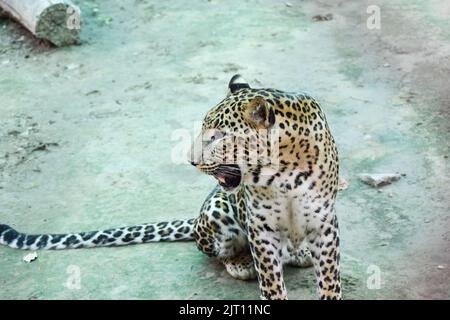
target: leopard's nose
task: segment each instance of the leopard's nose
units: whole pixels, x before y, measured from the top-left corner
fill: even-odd
[[[194,161],[190,161],[190,164],[194,166],[197,166],[199,164]]]

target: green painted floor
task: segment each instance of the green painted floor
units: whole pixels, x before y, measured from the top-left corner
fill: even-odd
[[[342,242],[343,295],[348,299],[450,298],[449,143],[448,111],[450,107],[446,75],[449,69],[450,27],[445,1],[378,1],[381,8],[381,30],[369,30],[366,26],[368,2],[354,0],[325,2],[292,0],[290,6],[278,1],[184,1],[134,1],[133,5],[113,0],[107,1],[77,1],[83,12],[83,44],[54,50],[32,38],[14,22],[0,18],[0,221],[28,233],[73,232],[195,216],[215,182],[186,164],[175,164],[171,154],[180,142],[179,133],[187,132],[192,135],[207,110],[224,97],[228,80],[235,73],[240,73],[255,87],[264,86],[293,91],[306,91],[321,101],[338,144],[341,161],[341,176],[349,182],[349,188],[340,193],[338,205]],[[38,259],[28,264],[21,260],[27,252],[0,247],[0,299],[258,299],[257,282],[244,282],[232,279],[219,264],[199,252],[193,243],[162,243],[126,247],[50,252],[38,251]],[[288,268],[285,277],[290,299],[315,299],[316,295],[312,270]],[[358,173],[398,173],[407,175],[392,185],[376,190],[358,181]],[[313,15],[333,13],[331,21],[314,21]],[[46,151],[34,150],[43,142],[49,144]]]

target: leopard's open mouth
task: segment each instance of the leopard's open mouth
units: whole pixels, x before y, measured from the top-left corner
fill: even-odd
[[[240,169],[238,165],[222,165],[218,167],[212,175],[218,180],[220,186],[226,190],[229,191],[235,188],[240,185],[242,177]]]

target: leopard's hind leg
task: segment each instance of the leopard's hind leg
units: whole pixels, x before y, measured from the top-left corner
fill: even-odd
[[[256,279],[256,274],[253,259],[250,252],[246,234],[239,222],[239,214],[237,206],[234,199],[230,198],[228,194],[217,187],[207,199],[204,204],[194,227],[194,238],[199,249],[207,255],[218,258],[224,264],[227,271],[231,276],[237,279],[243,280]]]
[[[249,252],[243,253],[237,256],[223,259],[222,261],[224,264],[228,273],[233,277],[240,280],[252,280],[257,278],[256,268],[255,270],[253,258]]]

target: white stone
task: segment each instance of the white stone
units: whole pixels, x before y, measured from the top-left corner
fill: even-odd
[[[375,187],[379,187],[390,184],[393,182],[397,181],[401,178],[400,174],[385,173],[383,174],[361,174],[359,175],[359,179],[363,182],[371,186]]]
[[[33,253],[30,253],[24,256],[23,259],[24,262],[29,263],[37,259],[37,257],[38,257],[36,252],[31,252]]]

